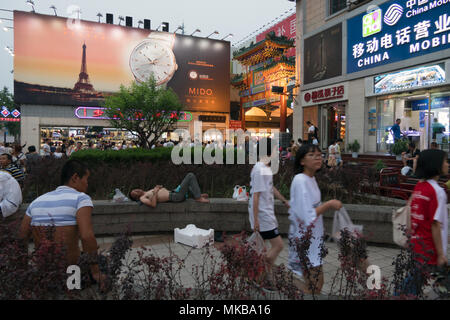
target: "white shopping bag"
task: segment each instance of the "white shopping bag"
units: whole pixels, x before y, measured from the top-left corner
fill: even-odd
[[[264,240],[261,236],[259,232],[254,232],[247,240],[247,242],[250,246],[255,252],[260,255],[264,252],[265,248]]]
[[[113,197],[113,202],[125,202],[130,200],[119,190],[121,189],[116,188],[115,191],[115,193]]]
[[[332,236],[337,242],[341,237],[341,231],[345,229],[346,229],[354,235],[356,236],[357,234],[362,235],[363,230],[363,226],[361,225],[354,225],[351,220],[345,208],[343,206],[340,210],[336,211],[335,211],[334,215],[332,231]]]

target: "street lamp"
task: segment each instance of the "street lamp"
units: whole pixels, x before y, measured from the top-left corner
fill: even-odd
[[[32,7],[32,12],[35,13],[35,10],[34,5],[35,7],[34,1],[30,0],[27,0],[26,3]]]
[[[162,22],[156,29],[157,32],[158,30],[161,26],[163,26]]]
[[[125,20],[123,16],[119,16],[119,25],[121,25],[121,22]]]
[[[101,22],[100,19],[104,16],[100,13],[97,14],[98,20],[99,24]]]
[[[140,20],[138,22],[138,28],[140,28],[140,25],[144,23],[142,22],[144,21]]]
[[[220,40],[224,40],[229,37],[233,37],[234,35],[230,33],[231,34],[229,34]]]
[[[183,30],[183,27],[182,26],[178,26],[174,32],[175,33],[179,30]]]
[[[219,32],[217,31],[212,32],[211,34],[206,37],[207,38],[208,38],[214,34],[219,34]]]
[[[53,5],[49,7],[51,8],[49,9],[53,9],[54,11],[55,16],[57,16],[56,7]]]
[[[196,29],[191,35],[192,36],[197,32],[201,32],[201,30],[200,29]]]

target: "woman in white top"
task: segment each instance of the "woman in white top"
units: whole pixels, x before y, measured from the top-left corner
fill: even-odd
[[[302,146],[297,152],[294,164],[297,173],[292,181],[290,192],[290,201],[289,218],[291,222],[289,233],[289,269],[299,276],[303,276],[304,282],[295,280],[300,289],[306,293],[319,294],[322,288],[324,280],[323,278],[321,249],[323,245],[324,228],[322,215],[329,210],[338,210],[342,207],[342,203],[337,200],[331,200],[321,204],[321,194],[314,175],[322,166],[322,157],[321,152],[318,146],[308,144]],[[297,250],[296,242],[305,236],[308,227],[312,228],[312,235],[310,245],[306,254],[299,254]],[[300,260],[307,254],[308,259]]]

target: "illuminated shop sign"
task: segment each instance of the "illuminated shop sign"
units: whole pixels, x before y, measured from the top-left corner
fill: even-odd
[[[307,92],[302,93],[302,106],[306,106],[318,104],[334,102],[338,101],[347,100],[348,92],[348,82],[343,84],[339,84],[320,88],[306,91]]]
[[[106,116],[105,111],[106,108],[100,107],[79,107],[75,109],[75,116],[80,119],[89,119],[108,120],[113,119]],[[193,117],[191,113],[191,112],[186,111],[182,111],[180,114],[178,122],[187,122],[192,121]]]
[[[446,108],[450,107],[450,96],[444,96],[442,97],[436,97],[432,98],[431,103],[431,109],[435,109]],[[421,100],[417,100],[411,101],[411,107],[412,111],[427,110],[428,110],[428,99],[423,99]]]
[[[1,107],[0,116],[0,121],[11,122],[20,122],[20,117],[19,119],[21,112],[16,109],[15,109],[11,111],[5,106],[3,106]]]
[[[421,67],[393,73],[386,74],[374,77],[374,93],[379,94],[405,90],[415,89],[432,85],[445,83],[445,76],[444,63],[439,65],[436,65]]]
[[[404,0],[402,1],[387,1],[372,11],[357,16],[347,21],[348,38],[347,36],[347,74],[403,60],[407,57],[411,58],[450,48],[450,0]]]

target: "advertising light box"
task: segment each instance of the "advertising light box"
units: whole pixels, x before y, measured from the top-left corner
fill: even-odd
[[[230,43],[225,41],[187,36],[166,32],[161,32],[102,23],[76,20],[46,15],[14,11],[14,42],[15,46],[14,69],[14,90],[16,102],[24,104],[87,106],[99,106],[106,97],[117,92],[122,84],[128,86],[133,81],[143,82],[153,74],[158,84],[172,88],[179,98],[185,110],[198,111],[229,112],[230,90]]]
[[[347,25],[348,34],[347,41],[347,73],[352,73],[427,54],[450,48],[450,0],[401,0],[397,1],[387,1],[378,7],[373,6],[369,11],[348,20]]]

